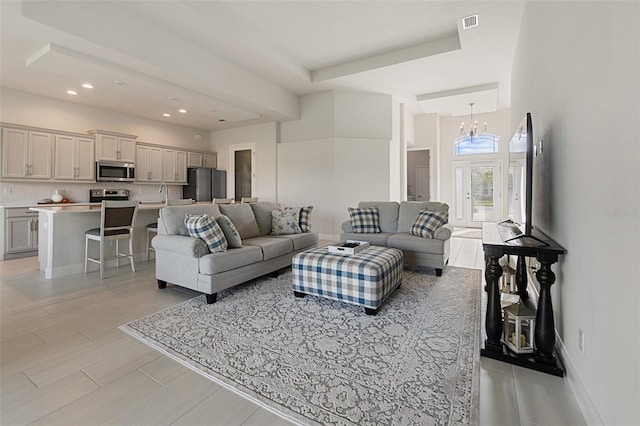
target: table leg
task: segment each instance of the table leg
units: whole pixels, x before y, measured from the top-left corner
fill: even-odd
[[[485,277],[487,281],[487,306],[485,324],[487,336],[485,343],[485,350],[493,351],[502,353],[501,334],[502,336],[502,316],[500,298],[499,279],[502,274],[502,268],[498,261],[498,257],[492,256],[487,256],[487,260],[485,272]]]
[[[551,264],[547,262],[542,261],[540,267],[536,273],[536,277],[540,285],[540,291],[536,315],[536,319],[534,335],[536,349],[534,353],[536,360],[548,364],[556,365],[556,362],[553,353],[555,342],[555,328],[553,314],[553,310],[550,289],[551,285],[555,282],[555,275],[551,269]]]
[[[527,284],[528,280],[527,278],[526,261],[525,256],[520,255],[517,260],[516,279],[517,292],[519,296],[523,299],[528,299]]]

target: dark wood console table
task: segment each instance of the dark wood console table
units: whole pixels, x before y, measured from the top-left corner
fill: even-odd
[[[550,267],[565,250],[547,236],[534,230],[531,236],[516,237],[519,232],[513,224],[482,223],[483,236],[482,241],[486,264],[485,275],[487,295],[487,306],[485,324],[487,337],[481,350],[481,355],[513,364],[562,377],[564,373],[564,368],[554,351],[555,345],[555,329],[550,288],[555,281],[555,275]],[[517,255],[516,285],[520,298],[526,304],[528,300],[527,285],[527,275],[525,257],[535,257],[541,265],[535,274],[540,286],[540,290],[536,313],[534,336],[535,348],[533,355],[511,353],[501,342],[503,327],[499,280],[502,274],[502,267],[498,261],[504,255]]]

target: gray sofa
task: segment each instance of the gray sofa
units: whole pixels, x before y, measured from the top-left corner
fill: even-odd
[[[435,268],[437,276],[441,276],[443,268],[448,264],[450,249],[450,238],[454,227],[448,223],[437,229],[433,238],[426,238],[412,235],[410,231],[417,218],[420,211],[424,208],[433,211],[448,212],[449,208],[448,204],[437,202],[387,202],[373,201],[371,202],[360,202],[358,207],[376,207],[378,211],[381,233],[354,233],[350,220],[342,223],[341,240],[351,240],[366,241],[373,245],[400,249],[403,253],[405,263]]]
[[[181,206],[170,206],[160,209],[158,225],[158,235],[153,238],[152,242],[156,255],[156,276],[159,288],[165,288],[168,282],[204,293],[207,297],[207,303],[214,303],[219,291],[273,272],[291,265],[291,258],[298,253],[318,245],[318,234],[313,232],[288,235],[271,236],[272,226],[270,211],[280,209],[280,204],[269,202],[248,203],[223,205],[209,204],[200,204]],[[223,214],[229,217],[238,231],[242,240],[242,248],[228,248],[227,251],[210,253],[204,241],[189,236],[184,220],[186,213],[197,215],[206,214],[215,217]]]

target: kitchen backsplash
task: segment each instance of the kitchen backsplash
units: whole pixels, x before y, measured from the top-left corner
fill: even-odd
[[[164,186],[162,194],[159,192],[160,184],[138,184],[110,182],[88,183],[35,182],[13,182],[1,181],[0,186],[0,206],[37,204],[41,199],[50,199],[57,189],[58,191],[72,202],[89,202],[89,190],[102,188],[115,189],[130,189],[132,200],[146,201],[165,201]],[[182,198],[182,185],[170,185],[169,190],[169,199]]]

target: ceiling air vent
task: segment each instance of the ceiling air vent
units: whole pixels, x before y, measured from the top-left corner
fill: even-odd
[[[478,26],[478,15],[472,15],[462,19],[463,27],[463,29],[466,29]]]

